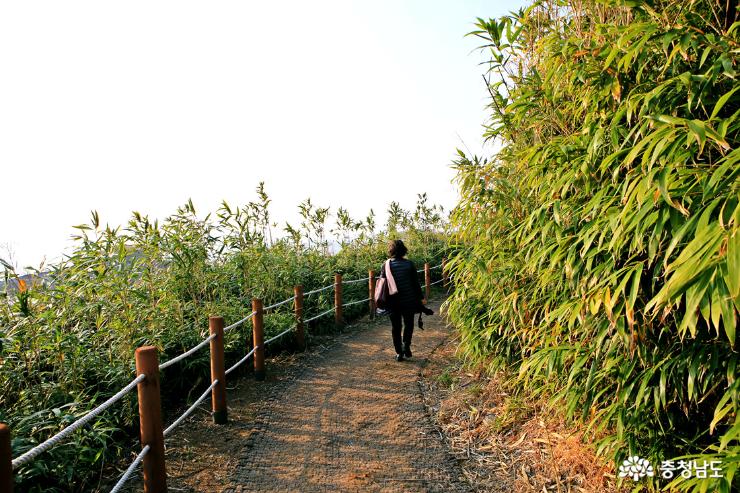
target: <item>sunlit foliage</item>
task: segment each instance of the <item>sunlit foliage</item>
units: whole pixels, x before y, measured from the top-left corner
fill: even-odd
[[[462,154],[456,163],[462,199],[452,218],[457,253],[451,261],[456,289],[448,310],[462,332],[466,355],[517,369],[521,391],[546,395],[571,418],[586,421],[598,451],[618,460],[635,453],[654,462],[685,455],[723,461],[725,480],[678,480],[677,487],[727,491],[740,461],[737,327],[740,304],[740,141],[740,86],[737,81],[740,28],[733,2],[685,1],[569,1],[538,3],[502,19],[479,20],[474,35],[483,39],[491,60],[486,80],[491,96],[486,136],[501,147],[490,160]]]

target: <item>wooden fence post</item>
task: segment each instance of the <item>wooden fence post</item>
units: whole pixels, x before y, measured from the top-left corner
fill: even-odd
[[[301,350],[305,350],[306,346],[303,318],[303,311],[304,293],[302,285],[296,285],[294,288],[295,302],[294,302],[296,322],[296,337],[297,343]]]
[[[339,273],[335,273],[334,292],[335,290],[335,324],[339,326],[343,324],[343,318],[342,295],[342,275]]]
[[[211,383],[218,379],[218,383],[212,388],[211,394],[212,400],[213,422],[216,424],[226,424],[228,420],[227,413],[226,386],[224,360],[224,321],[222,317],[218,316],[211,316],[209,319],[209,333],[216,336],[210,342],[211,370]]]
[[[263,304],[261,299],[254,298],[252,302],[252,308],[255,313],[252,318],[253,322],[253,348],[256,348],[254,354],[254,361],[255,379],[259,381],[265,381],[265,360],[264,335],[263,312]]]
[[[425,288],[425,303],[429,302],[431,291],[431,275],[429,263],[425,263],[424,266]]]
[[[447,288],[448,284],[447,271],[447,259],[443,257],[442,262],[441,270],[442,282],[443,288]]]
[[[167,491],[164,446],[164,441],[161,410],[158,357],[156,346],[142,346],[135,351],[136,375],[144,374],[146,377],[143,381],[139,382],[137,387],[138,395],[141,441],[142,447],[149,445],[150,449],[143,461],[144,493],[163,493]]]
[[[368,285],[369,293],[369,301],[370,319],[375,319],[376,314],[375,299],[375,274],[372,269],[368,271],[369,277]]]
[[[12,466],[11,433],[10,428],[5,424],[0,422],[0,492],[12,493],[14,485]]]

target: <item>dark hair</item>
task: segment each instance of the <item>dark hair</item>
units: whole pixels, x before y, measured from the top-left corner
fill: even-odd
[[[388,244],[388,257],[395,258],[399,259],[403,257],[407,254],[408,250],[401,239],[397,239],[395,240],[391,240]]]

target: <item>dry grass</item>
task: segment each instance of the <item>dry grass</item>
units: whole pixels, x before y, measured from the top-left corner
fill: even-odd
[[[457,339],[449,340],[435,352],[422,372],[421,384],[428,409],[449,442],[454,453],[460,460],[465,475],[478,492],[614,492],[621,491],[614,485],[615,470],[595,455],[591,447],[582,440],[583,428],[566,423],[562,416],[545,406],[543,398],[523,398],[510,392],[503,374],[490,375],[481,368],[466,368],[455,355]]]

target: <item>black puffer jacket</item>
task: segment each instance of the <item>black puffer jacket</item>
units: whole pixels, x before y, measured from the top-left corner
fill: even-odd
[[[392,259],[390,263],[393,276],[398,290],[397,294],[389,296],[387,305],[390,311],[416,311],[420,304],[423,297],[417,271],[415,265],[411,260],[403,259]],[[381,273],[385,278],[385,262],[381,269]]]

